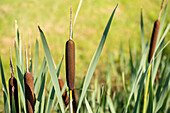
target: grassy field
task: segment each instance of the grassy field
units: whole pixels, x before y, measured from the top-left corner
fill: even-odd
[[[117,3],[119,4],[110,32],[108,35],[109,38],[106,42],[106,46],[100,59],[99,66],[104,64],[106,62],[107,58],[105,54],[111,53],[117,58],[118,58],[120,43],[122,43],[124,50],[128,53],[127,45],[129,38],[132,45],[136,45],[136,49],[140,49],[140,14],[141,8],[143,9],[145,36],[148,40],[150,38],[154,21],[157,19],[160,8],[161,0],[154,0],[146,1],[148,0],[139,1],[133,0],[129,1],[123,0],[117,1],[107,0],[104,2],[101,0],[96,1],[94,0],[89,1],[83,1],[74,29],[74,38],[76,45],[76,70],[77,76],[81,76],[88,67],[91,58],[96,48],[105,26],[110,14]],[[69,9],[72,5],[73,9],[73,15],[75,15],[79,1],[77,0],[73,2],[67,0],[63,1],[47,0],[49,1],[44,0],[40,1],[28,0],[25,1],[19,0],[14,1],[7,0],[3,1],[0,1],[0,40],[0,52],[5,68],[9,68],[9,51],[9,47],[13,47],[15,36],[15,18],[18,22],[19,28],[23,43],[30,39],[31,44],[33,49],[35,44],[35,40],[39,35],[37,27],[38,23],[41,26],[45,33],[53,56],[55,61],[59,62],[64,52],[64,45],[69,35]],[[168,33],[166,40],[170,38],[170,33]],[[166,20],[170,20],[170,16],[168,14]],[[42,55],[43,54],[42,47],[40,51]],[[168,6],[168,13],[170,10]],[[62,71],[63,75],[65,73]]]
[[[132,50],[134,57],[138,57],[141,53],[140,51],[141,47],[140,15],[141,9],[142,7],[144,21],[145,39],[150,39],[152,31],[153,26],[153,22],[157,19],[160,8],[161,0],[152,0],[148,1],[146,0],[140,1],[130,0],[132,1],[123,0],[117,1],[107,0],[103,2],[102,0],[95,1],[94,0],[83,1],[76,23],[74,27],[74,39],[76,46],[76,76],[75,83],[79,85],[79,78],[82,78],[87,70],[91,59],[96,49],[102,35],[103,31],[111,13],[118,2],[119,5],[113,20],[106,44],[102,53],[95,72],[95,75],[105,75],[106,68],[109,62],[110,55],[117,61],[119,60],[120,50],[120,46],[121,44],[125,55],[129,60],[129,39],[131,44]],[[19,21],[18,22],[19,28],[23,44],[30,41],[32,50],[32,56],[34,56],[34,51],[35,41],[39,36],[37,25],[40,25],[45,34],[53,57],[56,64],[60,61],[62,57],[65,52],[65,43],[68,39],[69,35],[69,10],[71,5],[73,8],[73,16],[75,15],[79,1],[75,0],[74,3],[68,0],[63,1],[45,0],[40,1],[28,0],[24,1],[20,0],[13,1],[5,0],[0,2],[0,49],[0,54],[5,71],[6,80],[10,77],[9,56],[9,47],[12,47],[12,53],[14,64],[16,64],[15,59],[14,48],[14,39],[16,38],[15,29],[15,20]],[[40,39],[39,38],[40,46],[40,62],[42,62],[44,55]],[[65,63],[63,63],[60,74],[64,79],[65,71]],[[167,10],[166,22],[170,20],[170,15],[168,15],[170,11],[169,6]],[[120,80],[116,80],[117,82],[113,84],[115,88],[116,87],[121,84]],[[169,54],[170,46],[165,49],[164,54]],[[166,38],[166,42],[170,40],[170,33],[168,33]],[[99,80],[101,82],[106,82],[102,80],[106,76],[101,76]],[[113,73],[116,74],[121,74],[119,73]]]

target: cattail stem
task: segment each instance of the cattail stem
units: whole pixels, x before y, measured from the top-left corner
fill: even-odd
[[[70,113],[73,113],[73,109],[72,102],[72,90],[70,90]]]
[[[32,68],[31,70],[32,66],[31,68],[32,63],[31,52],[31,44],[29,39],[29,44],[28,48],[29,54],[29,69],[28,67],[29,72],[32,72]]]
[[[161,8],[159,13],[158,20],[160,20],[161,15],[164,4],[164,0],[162,0]]]
[[[70,9],[70,35],[69,39],[72,40],[72,6]]]
[[[10,50],[10,62],[11,74],[11,78],[13,76],[14,78],[14,71],[12,63],[12,59],[11,52],[11,47]]]
[[[18,92],[17,81],[14,76],[14,71],[12,62],[11,49],[10,47],[10,64],[11,78],[9,80],[9,87],[10,101],[10,105],[11,109],[14,107],[16,108],[15,109],[16,113],[19,113],[19,109],[18,98]],[[13,104],[12,100],[13,101],[14,101],[15,106]],[[12,113],[13,110],[11,110],[11,112]]]
[[[27,74],[29,71],[28,66],[28,62],[27,53],[26,42],[25,44],[25,54],[26,66],[26,70]]]
[[[146,107],[146,104],[148,92],[149,85],[150,75],[151,70],[151,66],[150,64],[149,69],[147,79],[146,89],[145,90],[144,100],[144,104],[143,107],[144,105],[143,109],[143,113],[145,113],[146,109],[145,111]]]

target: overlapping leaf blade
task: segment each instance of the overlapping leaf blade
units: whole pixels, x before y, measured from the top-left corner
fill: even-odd
[[[41,27],[38,27],[40,32],[42,44],[43,44],[43,47],[45,55],[48,65],[50,73],[51,79],[55,89],[55,91],[57,95],[59,102],[59,103],[62,113],[64,113],[64,107],[63,103],[60,89],[58,81],[55,70],[55,68],[51,54],[46,40],[43,32],[40,28]]]
[[[104,32],[99,45],[92,59],[87,72],[85,80],[83,86],[82,92],[79,100],[77,112],[78,113],[80,108],[85,95],[87,89],[89,85],[93,74],[98,61],[104,45],[109,29],[111,24],[112,20],[113,17],[115,12],[118,5],[117,5],[113,12],[112,13],[107,25]]]

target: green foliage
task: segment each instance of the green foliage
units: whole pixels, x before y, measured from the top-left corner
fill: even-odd
[[[79,98],[78,97],[77,105],[78,103],[77,113],[82,112],[87,112],[91,113],[95,112],[105,113],[110,112],[114,113],[118,112],[131,113],[140,113],[143,109],[143,99],[146,87],[146,83],[148,74],[149,66],[152,66],[151,71],[151,77],[149,80],[149,89],[147,95],[146,111],[154,113],[163,112],[168,112],[169,108],[168,104],[170,101],[169,94],[170,96],[170,72],[168,68],[170,65],[168,56],[162,54],[163,50],[170,43],[164,44],[165,38],[170,28],[170,24],[166,25],[164,31],[163,28],[167,6],[166,4],[163,14],[159,32],[159,37],[156,46],[154,57],[150,64],[148,64],[147,59],[149,47],[149,40],[145,44],[144,24],[142,10],[141,13],[141,50],[140,54],[136,56],[131,46],[129,40],[129,49],[128,58],[125,54],[124,50],[120,49],[120,56],[119,60],[115,59],[113,54],[109,53],[109,61],[105,67],[101,67],[105,70],[105,74],[104,78],[97,75],[93,76],[95,71],[96,66],[104,46],[110,27],[112,20],[117,8],[117,6],[113,11],[104,31],[101,39],[97,49],[91,61],[88,69],[86,75],[82,81],[83,82],[79,81],[82,86],[75,86],[75,90]],[[34,92],[36,97],[35,112],[43,113],[56,112],[61,113],[69,112],[69,105],[65,106],[64,105],[62,97],[63,92],[68,90],[66,82],[62,90],[60,87],[58,80],[64,57],[64,55],[56,67],[45,36],[42,30],[38,27],[39,28],[42,44],[45,55],[42,63],[40,66],[39,57],[39,43],[36,39],[35,48],[34,64],[31,63],[32,74],[34,75]],[[25,65],[21,39],[17,24],[16,27],[16,33],[17,39],[14,46],[15,48],[16,69],[16,73],[19,90],[20,111],[27,113],[26,112],[26,103],[25,99],[24,78],[24,74],[26,69]],[[0,64],[4,101],[4,112],[10,112],[9,100],[5,77],[2,62],[0,57]],[[82,3],[82,0],[80,2],[75,18],[76,19]],[[12,96],[13,101],[12,111],[16,112],[15,111],[14,97]],[[50,80],[48,84],[47,80],[48,76]],[[104,79],[101,84],[101,78]],[[38,67],[40,67],[40,71],[38,71]],[[93,80],[95,82],[90,82]]]

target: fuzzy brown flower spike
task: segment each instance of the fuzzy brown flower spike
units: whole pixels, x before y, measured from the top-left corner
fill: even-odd
[[[69,39],[66,43],[66,74],[67,84],[70,90],[73,90],[74,88],[75,73],[75,45],[73,40],[72,39],[72,9],[70,9],[70,35]]]
[[[66,72],[67,86],[69,87],[70,93],[70,112],[72,113],[72,92],[74,89],[75,73],[75,46],[72,36],[72,8],[70,8],[70,35],[69,39],[66,43]]]
[[[148,60],[149,64],[154,54],[156,44],[159,30],[160,24],[160,18],[162,11],[164,3],[164,0],[162,2],[162,3],[159,15],[158,19],[154,22],[154,25],[151,39],[150,46],[149,55]]]
[[[26,69],[27,67],[26,71],[27,70],[25,74],[24,75],[25,90],[25,94],[26,102],[27,113],[34,113],[35,98],[34,91],[34,80],[32,74],[29,72],[28,67],[27,51],[27,50],[25,47],[26,62]]]

